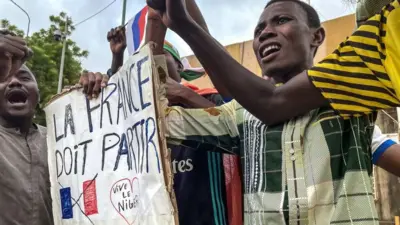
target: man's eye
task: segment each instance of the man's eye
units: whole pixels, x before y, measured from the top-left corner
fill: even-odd
[[[23,76],[19,78],[20,80],[25,81],[30,81],[31,79],[31,78],[27,76]]]
[[[291,20],[289,19],[291,18],[281,17],[283,18],[279,18],[278,23],[280,25],[285,23]]]
[[[254,34],[254,36],[259,36],[261,32],[261,29],[257,29]]]

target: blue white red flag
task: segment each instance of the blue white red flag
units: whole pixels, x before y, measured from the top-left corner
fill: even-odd
[[[144,43],[145,39],[145,33],[147,22],[148,7],[146,6],[138,12],[130,21],[129,19],[126,29],[126,34],[127,46],[129,55],[131,55],[135,53]]]

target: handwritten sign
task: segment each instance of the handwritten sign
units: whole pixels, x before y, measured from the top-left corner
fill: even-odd
[[[111,78],[107,87],[102,92],[98,99],[89,101],[80,89],[61,96],[45,108],[48,132],[47,136],[49,165],[55,225],[91,224],[100,225],[130,225],[139,224],[143,225],[174,224],[174,209],[167,190],[163,171],[155,104],[153,90],[152,65],[153,59],[149,46],[144,46],[138,54],[131,56],[118,73]]]

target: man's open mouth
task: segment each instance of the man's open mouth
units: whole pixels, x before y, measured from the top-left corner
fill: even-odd
[[[14,104],[24,104],[26,103],[28,98],[28,94],[22,90],[16,89],[18,90],[12,90],[7,93],[6,98],[7,99],[9,103]]]
[[[281,45],[278,43],[270,43],[260,48],[259,55],[260,53],[261,58],[265,59],[269,56],[276,52],[277,52],[281,49]]]

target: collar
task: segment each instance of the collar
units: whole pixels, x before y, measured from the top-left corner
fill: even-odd
[[[5,131],[5,132],[14,134],[18,135],[22,135],[22,134],[19,128],[13,127],[9,128],[3,127],[1,124],[0,126],[0,130]],[[30,135],[36,132],[38,132],[39,128],[38,130],[38,125],[34,123],[32,123],[32,125],[29,130],[28,133],[28,135]]]

